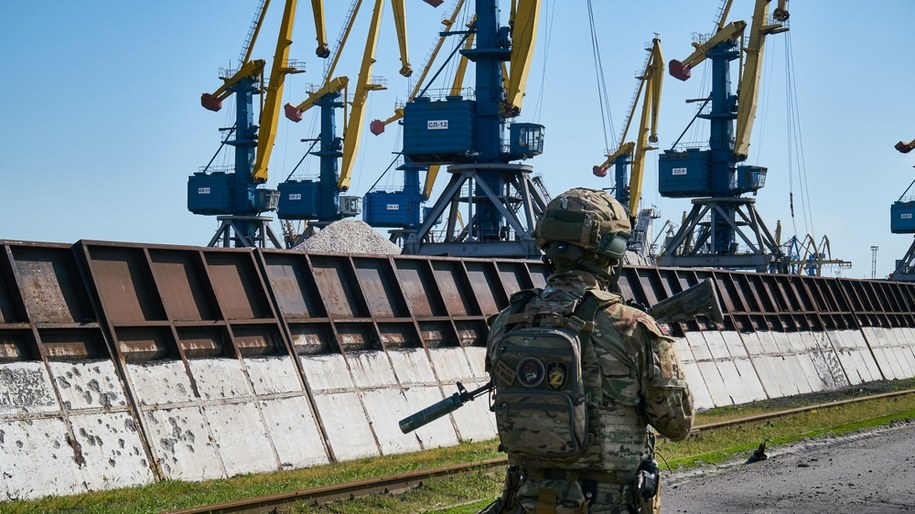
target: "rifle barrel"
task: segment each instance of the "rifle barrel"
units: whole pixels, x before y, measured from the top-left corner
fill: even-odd
[[[401,431],[406,434],[454,411],[462,406],[464,402],[461,398],[459,393],[454,393],[453,395],[407,417],[401,420],[399,424]]]

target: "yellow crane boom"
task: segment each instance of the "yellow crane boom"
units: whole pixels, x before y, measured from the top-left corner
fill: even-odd
[[[325,58],[329,56],[330,52],[326,38],[324,19],[324,9],[323,0],[312,0],[312,7],[315,26],[315,30],[317,42],[316,54],[318,57]]]
[[[392,0],[392,6],[394,22],[397,35],[400,58],[402,66],[399,72],[402,76],[407,77],[411,76],[413,71],[409,62],[407,47],[406,16],[404,4],[404,0]]]
[[[252,178],[255,183],[261,183],[266,182],[268,175],[268,166],[272,149],[275,139],[279,107],[282,97],[284,83],[286,74],[301,72],[287,65],[289,50],[292,43],[292,31],[295,15],[297,0],[287,0],[285,6],[279,32],[262,111],[260,118],[257,150],[255,162],[252,173]]]
[[[360,142],[362,134],[361,128],[364,117],[366,99],[369,91],[386,89],[382,85],[370,83],[374,61],[374,57],[377,46],[379,31],[384,0],[376,0],[367,36],[366,44],[360,69],[346,131],[344,135],[344,142],[340,176],[337,185],[339,190],[344,191],[348,190],[354,164],[356,152]]]
[[[512,3],[513,20],[512,27],[512,48],[508,84],[506,88],[506,98],[501,108],[503,116],[514,117],[520,113],[534,50],[539,22],[540,0],[518,0]]]
[[[757,0],[751,24],[749,43],[745,49],[745,63],[739,87],[738,106],[734,150],[735,157],[739,160],[747,159],[749,149],[752,130],[757,108],[765,36],[785,32],[789,29],[781,23],[768,23],[770,0]],[[779,0],[779,8],[775,10],[776,20],[787,21],[788,14],[784,7],[785,0]]]
[[[649,144],[658,141],[657,130],[664,71],[664,61],[659,40],[656,36],[652,41],[647,62],[643,71],[638,77],[639,83],[635,96],[637,100],[641,94],[643,99],[639,126],[635,142],[624,142],[637,106],[638,102],[633,102],[624,127],[618,149],[601,164],[592,170],[595,175],[604,177],[609,166],[623,156],[632,156],[629,186],[629,204],[630,212],[636,215],[638,211],[644,173],[645,153],[658,148]],[[616,184],[617,189],[623,184]]]

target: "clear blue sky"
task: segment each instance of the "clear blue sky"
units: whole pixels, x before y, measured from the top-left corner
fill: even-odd
[[[4,183],[0,197],[0,239],[72,243],[84,239],[205,245],[217,228],[215,219],[186,211],[186,178],[209,160],[220,143],[217,128],[232,125],[225,112],[213,113],[200,108],[199,95],[218,87],[217,69],[235,63],[254,12],[255,0],[164,0],[153,2],[36,0],[28,2],[0,2],[0,32],[6,75],[0,87],[4,101],[0,138]],[[781,219],[784,239],[795,233],[829,237],[833,255],[855,263],[843,276],[870,277],[872,245],[879,245],[877,275],[886,276],[909,247],[913,237],[889,233],[889,206],[912,181],[915,154],[901,155],[892,148],[896,141],[915,139],[915,105],[909,100],[915,73],[908,56],[915,45],[915,1],[887,0],[872,4],[842,0],[827,2],[791,2],[790,33],[768,38],[760,106],[748,163],[769,167],[767,184],[757,197],[757,208],[771,229]],[[590,167],[602,161],[605,147],[585,0],[544,0],[539,39],[521,121],[537,121],[547,126],[546,152],[530,162],[553,193],[575,186],[608,187],[609,181],[592,176]],[[691,52],[692,33],[710,33],[720,0],[593,1],[614,129],[619,132],[650,38],[659,32],[666,60],[683,58]],[[399,75],[392,16],[387,5],[374,73],[389,80],[389,90],[370,94],[366,121],[389,116],[396,100],[404,100],[411,84]],[[686,84],[666,77],[661,111],[660,146],[669,147],[687,125],[696,107],[683,99],[705,96],[703,65]],[[307,61],[307,72],[288,79],[283,103],[304,100],[306,83],[321,81],[323,62],[315,58],[310,2],[300,0],[291,57]],[[366,133],[350,191],[361,196],[376,180],[400,145],[395,127],[378,138]],[[316,135],[312,117],[296,125],[281,117],[270,170],[270,187],[285,179],[305,150],[299,139]],[[409,47],[414,68],[421,67],[451,0],[436,9],[418,0],[408,0]],[[664,219],[678,220],[690,201],[665,199],[657,194],[657,159],[652,155],[647,162],[643,205],[657,205]],[[361,21],[344,54],[340,71],[355,76],[372,1],[366,0]],[[282,1],[274,0],[267,26],[254,55],[270,60]],[[349,0],[327,0],[328,39],[336,40]],[[730,19],[749,19],[752,1],[736,0]],[[786,96],[789,68],[797,104],[790,116]],[[791,143],[785,134],[792,123],[798,132]],[[790,216],[789,195],[794,192],[795,218]],[[706,136],[691,131],[684,140],[699,140]]]

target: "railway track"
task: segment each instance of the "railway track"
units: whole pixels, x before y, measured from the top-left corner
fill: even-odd
[[[234,513],[274,513],[299,506],[309,504],[313,505],[373,494],[395,494],[415,488],[425,480],[502,467],[506,464],[506,459],[501,457],[477,462],[429,469],[357,481],[223,503],[171,511],[167,514],[211,514]],[[827,402],[801,407],[700,425],[693,427],[693,433],[697,433],[788,416],[799,413],[850,404],[915,394],[915,389],[870,395],[844,400]]]

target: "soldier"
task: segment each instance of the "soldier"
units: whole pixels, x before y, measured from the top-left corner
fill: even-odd
[[[659,482],[654,457],[654,437],[648,426],[671,440],[683,440],[691,430],[693,414],[692,401],[673,342],[647,313],[624,304],[621,297],[607,290],[624,254],[631,227],[627,211],[606,192],[575,187],[550,201],[534,234],[552,273],[545,288],[518,292],[511,297],[511,304],[492,320],[485,365],[494,382],[493,403],[502,450],[507,452],[510,465],[502,497],[481,512],[490,513],[606,513],[653,512]]]

